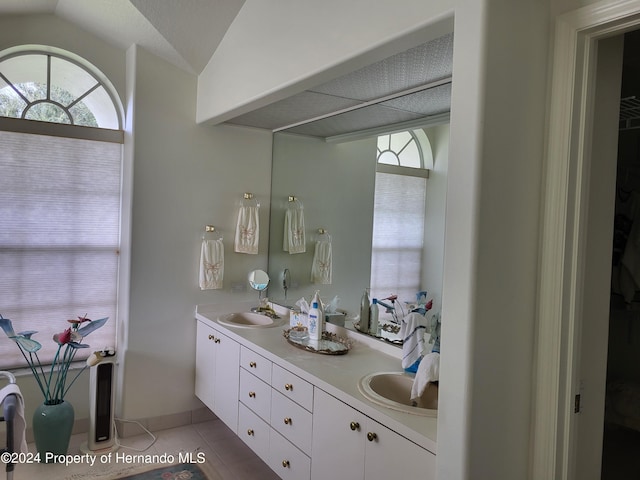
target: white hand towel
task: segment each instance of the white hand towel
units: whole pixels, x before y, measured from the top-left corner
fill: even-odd
[[[311,282],[317,284],[332,284],[332,245],[330,241],[326,240],[320,240],[316,242],[311,274]]]
[[[236,253],[254,254],[258,254],[259,228],[259,206],[242,206],[239,211],[234,245]]]
[[[433,352],[428,354],[421,360],[416,373],[412,387],[411,396],[411,401],[417,401],[424,393],[428,383],[439,381],[439,367],[440,353]]]
[[[305,253],[306,251],[306,243],[303,208],[298,207],[296,208],[288,208],[285,213],[283,244],[283,250],[289,252],[290,254]]]
[[[24,401],[18,385],[14,384],[8,384],[0,390],[0,405],[2,405],[8,395],[12,394],[16,396],[16,409],[14,419],[14,452],[28,453],[28,451],[25,434],[26,424],[24,416]],[[2,409],[0,409],[0,413],[2,413]]]
[[[400,331],[400,335],[403,341],[403,346],[402,367],[406,369],[413,365],[421,356],[425,345],[424,335],[426,326],[426,318],[418,313],[412,312],[403,318]]]
[[[201,290],[220,289],[223,287],[224,266],[224,247],[222,239],[213,240],[203,239],[202,243],[199,276],[199,285]]]

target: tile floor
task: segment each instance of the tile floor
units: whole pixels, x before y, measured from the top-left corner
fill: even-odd
[[[132,474],[148,466],[128,461],[123,455],[117,463],[115,457],[116,453],[134,455],[172,454],[177,458],[180,452],[193,452],[193,459],[204,457],[205,461],[201,466],[211,480],[274,480],[280,478],[229,429],[218,419],[157,432],[153,432],[157,438],[154,444],[143,452],[137,451],[122,447],[111,455],[112,461],[101,464],[98,457],[93,465],[77,462],[69,465],[57,464],[16,465],[13,478],[17,480],[85,480],[92,479],[109,480]],[[140,450],[146,448],[153,441],[146,433],[137,436],[120,439],[119,443]],[[86,439],[86,433],[72,436],[69,448],[69,454],[79,453],[79,447]],[[29,448],[31,452],[35,452],[35,446],[30,443]],[[3,465],[0,480],[5,474]]]

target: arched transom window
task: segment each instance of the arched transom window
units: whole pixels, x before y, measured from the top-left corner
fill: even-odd
[[[22,52],[0,58],[0,116],[75,125],[96,127],[110,129],[121,129],[120,118],[108,90],[98,76],[83,66],[69,59],[50,52]]]

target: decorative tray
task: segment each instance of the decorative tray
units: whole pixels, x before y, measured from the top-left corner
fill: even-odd
[[[295,338],[290,335],[292,330],[293,329],[283,330],[283,335],[292,346],[314,353],[330,355],[342,355],[348,353],[353,343],[347,338],[340,337],[333,333],[324,331],[321,340],[317,341],[306,338]]]

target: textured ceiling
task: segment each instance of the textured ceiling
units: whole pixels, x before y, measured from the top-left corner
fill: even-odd
[[[285,129],[289,132],[326,138],[368,129],[411,121],[448,112],[450,108],[453,44],[453,34],[449,34],[378,62],[293,96],[227,121],[233,124],[269,129],[277,131]],[[405,95],[400,93],[415,90],[419,91]],[[387,98],[398,94],[398,98]]]

